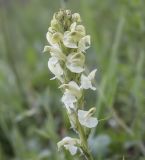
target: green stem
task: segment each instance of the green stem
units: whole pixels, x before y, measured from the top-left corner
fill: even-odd
[[[86,137],[84,129],[79,122],[77,118],[77,122],[79,135],[81,142],[81,147],[83,151],[84,155],[87,160],[94,160],[91,153],[90,152],[87,141],[87,137]]]

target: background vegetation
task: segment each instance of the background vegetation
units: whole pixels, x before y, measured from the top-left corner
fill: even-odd
[[[88,68],[91,70],[97,66],[98,70],[96,78],[97,93],[86,93],[86,101],[89,107],[96,102],[97,115],[96,115],[100,121],[95,131],[93,131],[89,141],[92,151],[96,160],[145,160],[145,64],[145,0],[69,0],[65,2],[57,0],[0,0],[0,160],[73,160],[68,152],[62,151],[58,153],[56,143],[63,137],[68,134],[73,136],[67,116],[60,100],[61,94],[55,81],[50,81],[51,75],[47,67],[47,62],[50,55],[42,54],[43,47],[47,42],[45,36],[52,17],[53,13],[59,10],[63,4],[74,12],[78,12],[82,15],[83,22],[92,38],[92,46],[87,53],[87,60]]]

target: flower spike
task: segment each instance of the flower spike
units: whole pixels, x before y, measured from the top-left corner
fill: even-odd
[[[97,69],[94,70],[87,75],[86,76],[85,69],[85,54],[87,49],[90,48],[91,42],[91,36],[86,34],[86,29],[81,23],[80,25],[81,19],[80,14],[76,13],[72,14],[70,10],[60,10],[59,12],[55,13],[51,21],[51,25],[48,29],[46,36],[46,38],[49,44],[44,47],[44,52],[49,52],[50,57],[48,61],[48,67],[54,76],[51,80],[56,78],[60,84],[59,89],[61,89],[63,93],[61,101],[64,105],[72,128],[77,134],[78,138],[65,137],[61,141],[57,143],[58,149],[63,148],[69,151],[72,156],[79,152],[84,155],[85,159],[94,160],[90,152],[87,141],[88,135],[86,132],[86,127],[89,132],[93,128],[97,126],[98,122],[97,118],[93,116],[96,108],[92,108],[88,111],[82,110],[84,105],[84,90],[89,89],[96,90],[96,87],[92,84],[94,80]]]

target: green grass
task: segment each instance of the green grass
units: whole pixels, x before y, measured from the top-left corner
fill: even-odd
[[[43,47],[47,42],[45,36],[51,19],[54,12],[58,11],[62,4],[59,0],[52,1],[48,0],[40,1],[33,0],[29,1],[24,1],[1,1],[0,6],[0,160],[65,160],[72,160],[73,158],[65,151],[58,152],[56,144],[61,138],[68,134],[73,136],[67,116],[60,100],[61,94],[55,81],[50,81],[51,75],[48,70],[47,63],[49,55],[42,53]],[[64,5],[74,12],[79,12],[87,29],[87,33],[91,35],[92,39],[92,46],[87,52],[87,65],[90,71],[97,66],[98,70],[96,80],[97,91],[92,97],[92,93],[87,93],[86,98],[88,104],[95,104],[97,111],[96,115],[100,121],[99,125],[92,133],[93,144],[92,149],[95,160],[124,160],[141,160],[145,160],[145,129],[144,125],[145,119],[145,38],[145,1],[141,0],[119,0],[115,1],[111,0],[106,1],[86,0],[69,0]],[[75,156],[74,160],[79,160]]]

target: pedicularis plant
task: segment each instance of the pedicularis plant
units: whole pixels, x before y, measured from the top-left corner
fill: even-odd
[[[86,51],[90,46],[90,35],[86,35],[85,27],[80,24],[81,20],[80,15],[77,13],[72,14],[70,10],[60,10],[59,12],[55,13],[51,21],[51,25],[48,29],[46,36],[48,42],[49,42],[50,46],[44,46],[44,52],[49,52],[51,56],[48,61],[48,67],[54,76],[51,80],[57,79],[60,84],[59,88],[62,90],[63,94],[61,100],[65,107],[70,121],[71,126],[78,136],[78,138],[64,137],[58,144],[58,149],[63,148],[67,149],[73,156],[78,152],[84,155],[87,160],[94,160],[89,150],[87,140],[90,134],[91,128],[95,127],[98,123],[98,119],[92,116],[95,112],[95,108],[91,108],[89,111],[84,110],[84,90],[89,89],[96,90],[96,88],[91,84],[95,77],[96,69],[92,71],[86,76],[85,69],[85,57]]]

